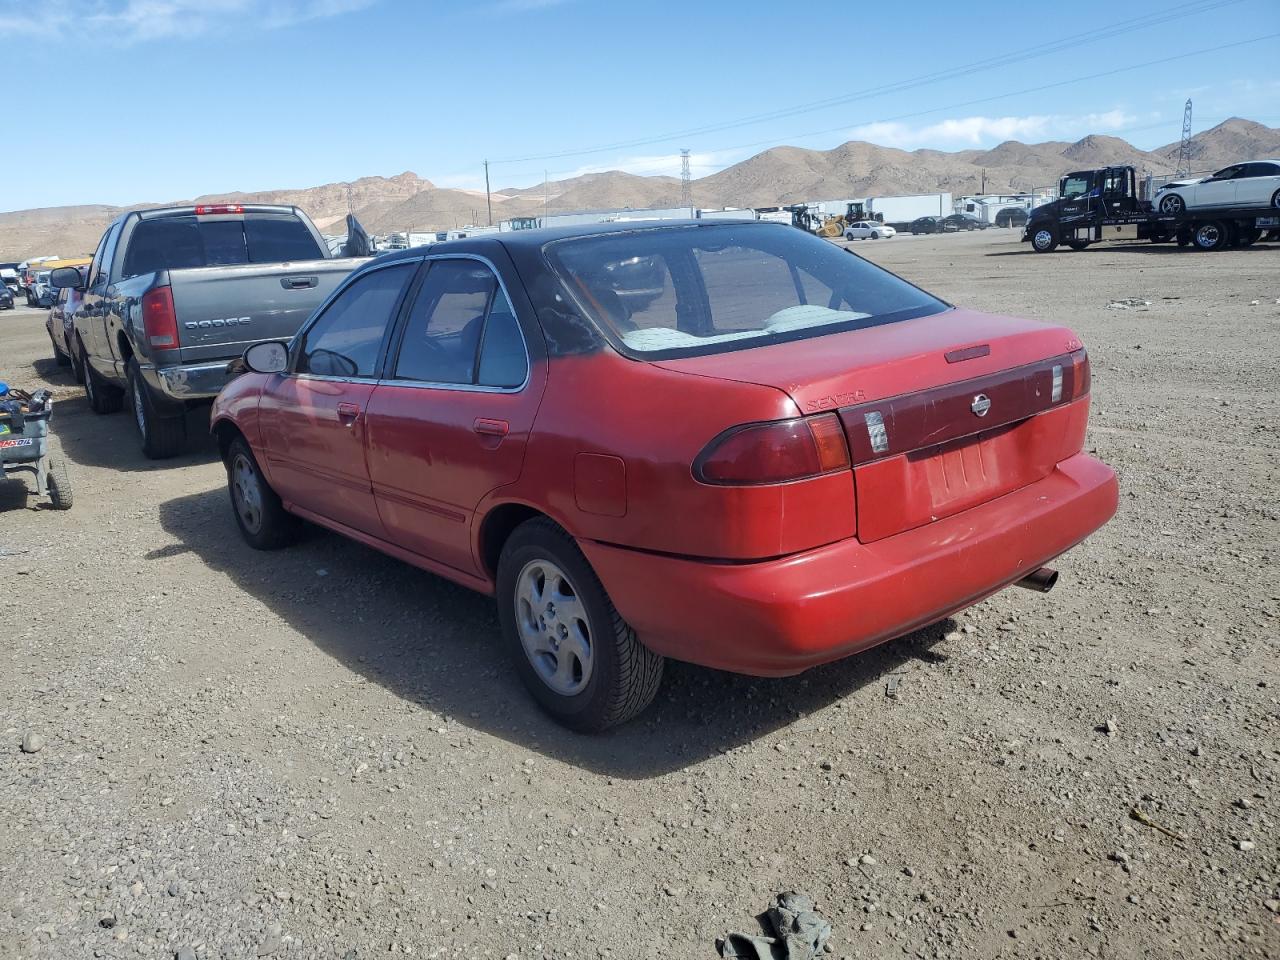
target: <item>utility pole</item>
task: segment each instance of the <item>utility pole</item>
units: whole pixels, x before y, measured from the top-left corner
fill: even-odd
[[[489,162],[486,158],[484,162],[486,193],[487,219],[489,226],[492,226],[492,212],[490,192]]]
[[[691,208],[693,204],[692,198],[691,183],[690,150],[684,147],[681,151],[681,206]]]
[[[546,226],[545,219],[547,217],[549,205],[549,194],[548,171],[544,167],[544,207],[543,211],[544,221],[543,226]]]

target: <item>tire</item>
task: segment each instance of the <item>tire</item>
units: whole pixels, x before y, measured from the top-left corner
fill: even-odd
[[[1180,215],[1184,213],[1186,209],[1186,204],[1182,197],[1176,194],[1169,194],[1160,200],[1159,212],[1168,215]]]
[[[874,232],[870,235],[870,239],[874,240],[878,240],[882,237],[878,232]]]
[[[1270,205],[1274,209],[1280,210],[1280,190],[1277,190],[1272,196]]]
[[[243,538],[254,549],[266,551],[278,549],[296,542],[301,532],[302,525],[299,519],[285,510],[279,497],[262,475],[258,464],[247,442],[238,435],[229,445],[226,461],[228,491],[235,520]]]
[[[81,365],[85,371],[84,384],[87,398],[93,412],[103,415],[117,412],[123,408],[124,394],[119,388],[107,383],[91,366],[81,344]]]
[[[71,370],[73,377],[77,383],[83,384],[84,380],[84,368],[80,360],[79,352],[72,346],[70,356]]]
[[[561,724],[581,732],[599,732],[635,717],[653,701],[661,682],[664,659],[646,648],[619,614],[589,563],[570,535],[547,518],[537,518],[519,526],[505,544],[499,561],[496,594],[504,639],[523,683],[540,706]],[[567,650],[569,638],[577,636],[577,650]]]
[[[59,367],[66,367],[72,364],[71,357],[60,350],[51,333],[50,338],[53,349],[54,358],[56,363]]]
[[[165,459],[184,452],[188,442],[184,409],[175,415],[162,413],[152,391],[143,378],[136,360],[130,359],[128,363],[128,397],[142,444],[143,453],[150,459]]]
[[[64,461],[60,458],[50,458],[46,480],[48,493],[53,507],[58,510],[67,510],[71,508],[74,501],[72,487],[69,474]]]
[[[1210,221],[1197,225],[1191,233],[1191,243],[1197,250],[1206,251],[1215,251],[1223,249],[1229,245],[1231,237],[1225,223],[1218,221]]]
[[[1090,245],[1090,241],[1072,240],[1067,242],[1066,245],[1074,251],[1081,251],[1085,249]]]
[[[1041,227],[1032,236],[1031,244],[1036,253],[1049,253],[1056,249],[1059,241],[1055,232],[1051,229],[1047,227]]]
[[[1262,231],[1256,228],[1249,228],[1236,231],[1236,245],[1240,247],[1250,247],[1262,237]]]

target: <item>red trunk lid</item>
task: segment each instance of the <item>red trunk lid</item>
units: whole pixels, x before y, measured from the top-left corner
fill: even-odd
[[[1044,478],[1056,463],[1078,452],[1083,444],[1087,405],[1088,371],[1081,344],[1070,330],[1015,318],[952,309],[941,314],[849,332],[751,349],[659,362],[661,366],[696,375],[771,385],[787,393],[804,414],[837,409],[844,425],[854,467],[858,538],[866,543],[948,516]]]

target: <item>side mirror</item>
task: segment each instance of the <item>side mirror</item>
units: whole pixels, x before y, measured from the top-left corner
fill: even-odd
[[[268,341],[252,345],[246,349],[243,355],[243,360],[250,370],[260,373],[282,373],[287,369],[289,359],[288,348],[285,343],[278,341]]]
[[[51,273],[49,280],[51,286],[58,289],[83,289],[83,280],[80,271],[73,267],[55,268]]]

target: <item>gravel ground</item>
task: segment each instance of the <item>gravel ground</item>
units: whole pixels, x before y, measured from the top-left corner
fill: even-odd
[[[775,890],[805,889],[832,924],[834,957],[1280,957],[1280,676],[1277,461],[1280,444],[1280,246],[1203,255],[1154,246],[1031,255],[1010,230],[856,243],[853,248],[958,304],[1070,323],[1090,347],[1095,378],[1091,447],[1121,474],[1121,509],[1112,524],[1056,563],[1063,579],[1048,597],[1011,589],[946,622],[847,661],[784,680],[754,680],[675,664],[653,709],[628,726],[595,739],[569,734],[538,713],[497,651],[491,602],[323,531],[282,554],[254,553],[236,535],[213,446],[158,465],[141,459],[127,415],[96,418],[50,355],[40,312],[0,313],[0,380],[59,389],[55,426],[76,482],[76,507],[61,514],[9,493],[0,520],[3,693],[0,714],[0,957],[209,957],[712,958],[717,934],[749,929]],[[1151,300],[1148,309],[1108,309],[1125,296]]]

